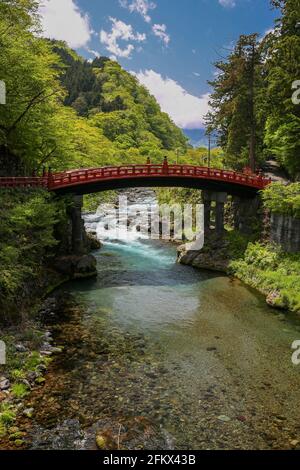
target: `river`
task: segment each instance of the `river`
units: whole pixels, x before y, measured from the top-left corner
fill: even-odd
[[[64,353],[53,362],[45,387],[30,400],[35,409],[35,417],[30,431],[33,449],[85,449],[96,448],[95,439],[106,449],[282,449],[295,447],[299,438],[300,367],[291,363],[291,343],[300,337],[300,323],[293,315],[280,313],[266,306],[263,297],[240,283],[221,274],[215,274],[176,264],[176,246],[170,243],[145,239],[136,233],[128,240],[115,240],[103,232],[104,247],[95,253],[99,271],[97,279],[71,282],[64,288],[76,300],[71,302],[59,324],[53,327],[56,342],[64,347]],[[96,229],[97,216],[86,216],[87,229]],[[134,203],[139,201],[139,197],[145,201],[145,194],[136,192]],[[153,196],[150,192],[148,203]]]

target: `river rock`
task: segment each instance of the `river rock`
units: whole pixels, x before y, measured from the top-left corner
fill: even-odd
[[[91,255],[87,255],[79,256],[71,255],[73,256],[68,256],[57,258],[54,263],[54,268],[62,274],[67,275],[71,278],[77,279],[80,278],[85,278],[97,276],[97,270],[96,268],[97,264],[96,259]]]
[[[27,352],[27,348],[22,344],[17,344],[16,343],[15,348],[17,352],[21,352],[22,353]]]
[[[10,382],[7,378],[3,377],[1,377],[0,380],[0,389],[1,391],[6,390],[10,388]]]
[[[189,265],[201,269],[205,269],[220,272],[227,272],[229,266],[230,260],[228,256],[228,242],[221,237],[213,236],[206,236],[205,245],[200,251],[186,251],[186,245],[179,246],[177,250],[177,260],[180,264]]]
[[[282,296],[279,291],[274,290],[276,291],[271,291],[267,296],[266,301],[268,305],[274,308],[284,309],[288,307]]]
[[[218,420],[223,422],[227,422],[231,421],[231,418],[225,415],[220,415],[219,417],[218,415]]]
[[[87,235],[87,240],[91,251],[97,250],[101,248],[102,248],[102,243],[98,240],[96,232],[88,232]]]
[[[34,408],[28,408],[23,411],[23,415],[27,417],[28,418],[32,418],[34,412]]]

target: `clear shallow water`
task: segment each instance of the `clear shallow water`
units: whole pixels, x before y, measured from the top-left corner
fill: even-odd
[[[102,233],[105,243],[103,249],[95,253],[99,273],[97,279],[70,283],[67,288],[81,304],[84,312],[60,329],[56,339],[63,344],[67,344],[65,358],[53,369],[53,381],[39,406],[45,410],[39,417],[44,431],[37,430],[33,448],[40,448],[44,439],[47,447],[54,448],[53,431],[49,430],[49,413],[45,404],[49,398],[52,410],[56,402],[62,415],[50,414],[56,424],[67,423],[57,434],[64,437],[62,448],[92,448],[95,432],[105,433],[108,448],[125,448],[227,449],[290,448],[291,442],[299,437],[300,369],[291,364],[291,343],[300,337],[298,320],[292,316],[284,316],[267,307],[262,297],[235,280],[176,264],[176,248],[171,244],[141,239],[137,236],[117,241]],[[77,426],[80,439],[73,436]],[[68,410],[64,410],[64,403],[68,403]],[[95,223],[89,219],[88,225]]]

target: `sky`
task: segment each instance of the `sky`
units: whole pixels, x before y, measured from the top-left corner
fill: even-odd
[[[40,11],[44,36],[64,41],[88,60],[98,56],[106,56],[118,61],[124,69],[134,74],[142,84],[146,86],[159,102],[163,111],[167,112],[178,126],[184,129],[204,129],[204,116],[208,109],[209,94],[212,90],[206,81],[214,79],[216,71],[213,65],[215,61],[227,56],[240,34],[250,34],[256,32],[263,36],[272,29],[278,13],[270,8],[269,0],[42,0]]]

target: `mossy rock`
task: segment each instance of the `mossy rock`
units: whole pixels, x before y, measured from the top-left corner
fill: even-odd
[[[15,440],[14,444],[18,447],[20,447],[24,445],[24,441],[22,439],[19,439]]]
[[[105,450],[107,446],[107,442],[105,437],[103,435],[99,434],[97,434],[96,438],[96,442],[98,449],[103,450]]]

